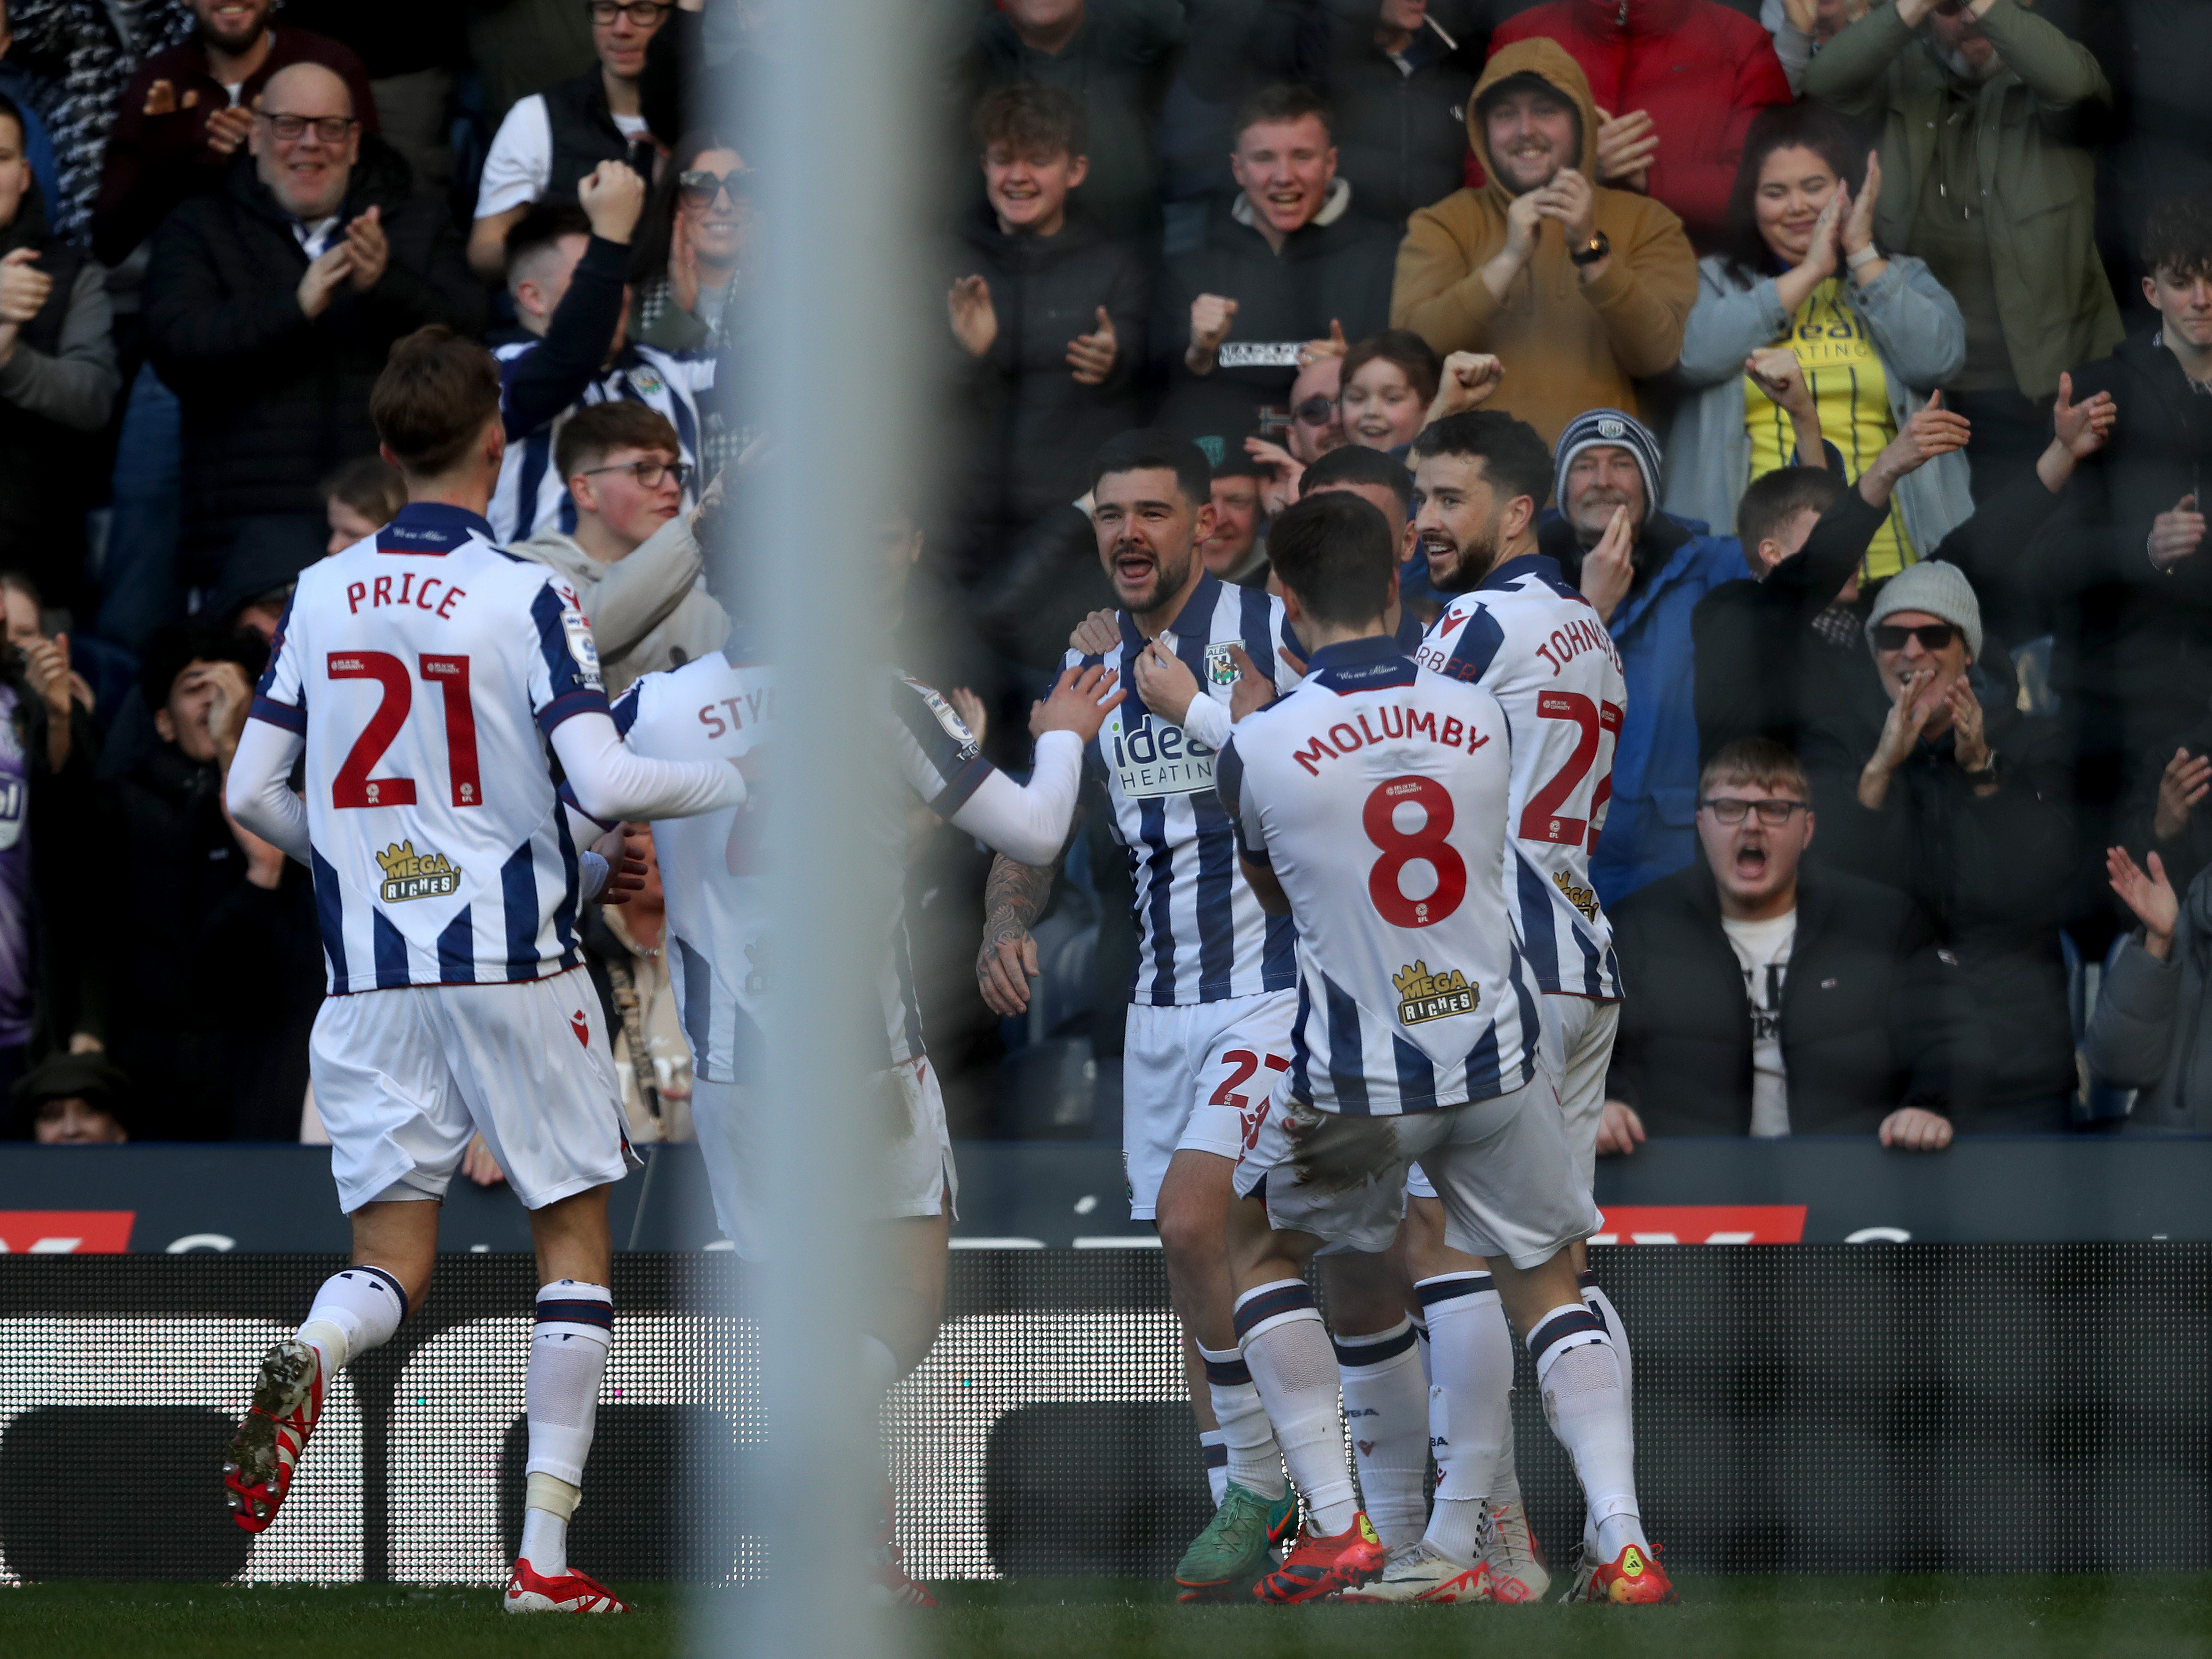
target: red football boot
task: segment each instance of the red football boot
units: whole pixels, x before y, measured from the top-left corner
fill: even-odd
[[[259,1533],[273,1522],[294,1481],[297,1464],[322,1410],[325,1382],[319,1352],[295,1336],[276,1343],[261,1361],[250,1408],[231,1444],[223,1477],[234,1522],[248,1533]]]
[[[1658,1559],[1658,1546],[1647,1550],[1629,1544],[1614,1560],[1597,1566],[1586,1595],[1589,1601],[1622,1605],[1650,1605],[1677,1602],[1680,1599]]]
[[[1266,1602],[1292,1603],[1323,1599],[1378,1577],[1385,1569],[1386,1553],[1364,1512],[1357,1512],[1352,1525],[1338,1535],[1324,1538],[1303,1529],[1280,1566],[1254,1586],[1254,1597]]]
[[[540,1576],[525,1559],[515,1562],[502,1601],[502,1611],[512,1613],[615,1613],[630,1612],[630,1607],[587,1574],[573,1571],[555,1577]]]

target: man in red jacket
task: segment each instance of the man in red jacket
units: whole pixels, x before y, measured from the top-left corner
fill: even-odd
[[[1792,101],[1790,88],[1765,30],[1754,19],[1715,0],[1548,0],[1506,21],[1492,36],[1491,54],[1519,40],[1545,35],[1563,46],[1583,68],[1603,122],[1597,134],[1598,180],[1607,186],[1647,193],[1676,212],[1701,250],[1715,245],[1722,231],[1746,127],[1759,107]]]

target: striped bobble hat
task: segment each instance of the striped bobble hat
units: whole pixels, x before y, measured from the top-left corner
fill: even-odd
[[[1627,449],[1634,457],[1642,477],[1646,503],[1645,521],[1658,511],[1661,494],[1660,476],[1662,452],[1655,434],[1634,416],[1616,409],[1601,408],[1584,412],[1566,426],[1555,447],[1555,497],[1564,507],[1567,472],[1578,454],[1589,447],[1613,446]]]

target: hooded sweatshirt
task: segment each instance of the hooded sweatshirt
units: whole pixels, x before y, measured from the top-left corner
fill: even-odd
[[[1498,179],[1486,145],[1479,104],[1491,87],[1518,73],[1539,75],[1580,112],[1582,141],[1578,171],[1594,179],[1597,116],[1585,77],[1567,51],[1547,38],[1508,46],[1490,59],[1468,109],[1468,135],[1486,179],[1413,215],[1399,252],[1391,308],[1392,326],[1413,329],[1440,353],[1482,350],[1502,359],[1506,377],[1492,404],[1530,423],[1549,446],[1573,417],[1596,406],[1640,413],[1633,381],[1662,374],[1674,365],[1698,285],[1694,252],[1678,216],[1662,204],[1633,193],[1595,185],[1594,225],[1611,243],[1610,260],[1597,279],[1583,283],[1556,221],[1540,221],[1534,251],[1500,301],[1483,283],[1480,267],[1504,248],[1511,192]]]

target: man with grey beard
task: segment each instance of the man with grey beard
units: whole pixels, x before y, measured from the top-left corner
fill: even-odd
[[[2048,405],[2066,367],[2104,356],[2123,338],[2122,325],[2094,244],[2094,158],[2070,135],[2065,112],[2112,104],[2112,92],[2093,53],[2014,0],[1899,0],[1875,9],[1838,34],[1805,70],[1804,93],[1851,117],[1883,122],[1876,234],[1884,248],[1919,256],[1958,302],[1966,324],[1967,360],[1945,388],[1945,405],[1972,422],[1973,495],[1981,501],[2013,471],[2031,464],[2048,438]]]

